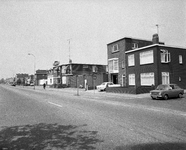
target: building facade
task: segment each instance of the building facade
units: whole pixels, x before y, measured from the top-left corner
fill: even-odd
[[[133,38],[127,37],[123,38],[108,44],[107,45],[108,64],[109,80],[110,81],[116,84],[119,84],[125,87],[127,86],[126,61],[126,54],[125,52],[147,46],[159,42],[158,38],[159,37],[154,35],[152,40],[146,40]],[[161,44],[165,44],[163,43],[161,42]]]
[[[56,67],[55,67],[49,71],[48,78],[48,84],[52,85],[55,87],[80,87],[85,88],[86,83],[89,89],[93,89],[96,86],[104,82],[108,81],[108,75],[106,69],[107,68],[106,65],[92,64],[87,64],[73,63],[69,63],[67,64],[63,64]],[[56,78],[57,80],[54,79]]]
[[[182,48],[158,44],[154,44],[152,45],[140,48],[134,50],[130,50],[126,52],[127,65],[127,70],[128,82],[127,86],[131,87],[132,86],[137,88],[140,87],[147,87],[156,86],[160,84],[165,84],[174,83],[178,85],[182,88],[186,88],[186,56],[186,48]]]
[[[36,70],[35,79],[36,82],[35,85],[43,85],[45,82],[47,85],[47,80],[48,70]]]

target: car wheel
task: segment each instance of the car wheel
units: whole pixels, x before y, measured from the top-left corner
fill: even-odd
[[[162,97],[166,100],[168,99],[168,95],[166,94]]]
[[[155,101],[155,98],[151,97],[153,101],[154,99]]]
[[[181,93],[179,93],[178,97],[181,98],[183,97],[183,94]]]

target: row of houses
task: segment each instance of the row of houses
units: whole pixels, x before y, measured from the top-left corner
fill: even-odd
[[[186,48],[165,45],[164,41],[160,43],[158,34],[154,34],[151,40],[147,40],[128,37],[125,37],[107,44],[107,53],[108,65],[92,64],[85,64],[73,63],[70,60],[69,63],[60,65],[58,61],[55,61],[52,68],[48,70],[37,70],[35,75],[36,79],[36,85],[41,85],[44,83],[52,87],[75,87],[79,86],[84,88],[87,84],[89,88],[93,88],[103,82],[109,81],[122,86],[113,88],[107,88],[107,92],[134,93],[136,94],[141,93],[149,92],[153,88],[160,84],[164,84],[173,83],[178,84],[181,88],[186,88]]]

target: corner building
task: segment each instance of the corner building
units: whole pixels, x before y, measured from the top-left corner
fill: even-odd
[[[127,64],[126,57],[126,52],[132,50],[139,49],[139,48],[151,45],[154,43],[156,43],[158,41],[157,36],[154,36],[152,41],[150,40],[137,39],[135,38],[125,37],[123,38],[108,44],[107,45],[108,66],[108,70],[109,76],[108,75],[109,80],[115,84],[119,84],[123,87],[127,87],[128,85],[128,81],[127,77],[128,77],[127,73],[127,69],[126,62]],[[165,43],[160,43],[163,44]]]
[[[154,44],[152,45],[140,48],[134,50],[130,50],[126,52],[127,66],[126,65],[127,70],[128,82],[127,86],[132,87],[140,88],[145,88],[149,87],[153,85],[156,87],[160,84],[165,84],[174,83],[178,85],[182,88],[186,88],[186,56],[186,48],[177,47],[158,44]]]

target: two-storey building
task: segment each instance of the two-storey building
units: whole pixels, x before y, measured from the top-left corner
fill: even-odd
[[[65,64],[58,66],[60,67],[59,70],[61,70],[61,84],[64,86],[71,87],[75,87],[79,86],[83,88],[85,88],[85,84],[87,84],[88,88],[91,89],[96,86],[104,82],[108,81],[108,77],[106,69],[107,67],[106,65],[94,64],[89,64],[71,63],[67,63],[69,64]]]
[[[174,83],[178,85],[183,88],[186,88],[186,56],[186,48],[184,48],[159,44],[154,44],[152,45],[151,45],[139,48],[125,52],[127,61],[126,65],[127,71],[127,75],[128,79],[127,86],[132,87],[134,87],[144,89],[149,87],[149,90],[145,90],[149,92],[151,85],[156,86],[160,84],[165,84]]]
[[[157,40],[159,43],[158,36],[156,35],[154,35],[152,40],[146,40],[133,38],[127,37],[123,38],[108,44],[107,45],[108,64],[109,80],[110,81],[116,84],[120,84],[124,87],[125,87],[129,84],[127,84],[128,79],[127,81],[126,60],[126,52],[130,50],[134,50],[139,48],[151,45],[154,43],[157,43]],[[159,42],[162,44],[165,44],[161,42]]]

